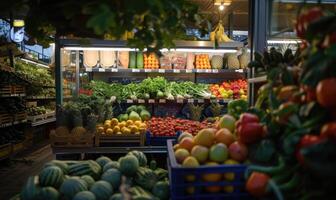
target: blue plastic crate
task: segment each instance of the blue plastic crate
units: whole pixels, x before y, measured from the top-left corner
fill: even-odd
[[[176,135],[172,136],[155,136],[151,135],[151,134],[148,130],[146,133],[146,146],[166,146],[167,144],[167,140],[172,139],[172,140],[176,140],[179,136],[181,134],[180,132],[176,132]]]
[[[202,200],[204,199],[209,200],[248,200],[253,199],[245,190],[245,181],[243,175],[246,169],[246,165],[234,165],[202,166],[195,168],[189,168],[183,167],[177,163],[174,153],[173,146],[175,140],[167,140],[168,160],[168,167],[170,183],[171,197],[172,200],[191,200],[189,199]],[[233,181],[207,182],[201,180],[204,174],[213,174],[216,173],[222,174],[227,173],[234,173],[235,177]],[[210,186],[218,186],[223,187],[221,191],[217,193],[210,193],[205,190],[205,188]],[[225,193],[223,189],[225,186],[233,186],[235,190],[231,193]],[[192,175],[195,177],[195,181],[189,182],[185,180],[186,175]],[[186,193],[186,188],[194,188],[193,194]]]

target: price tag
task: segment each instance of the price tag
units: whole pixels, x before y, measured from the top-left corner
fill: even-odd
[[[183,103],[183,99],[177,99],[177,103]]]
[[[190,69],[186,69],[186,73],[192,73],[192,70]]]
[[[212,73],[218,73],[220,71],[218,69],[214,69],[213,68]]]
[[[118,72],[118,69],[117,68],[113,68],[112,67],[111,72]]]
[[[165,73],[165,69],[159,69],[158,72],[161,73]]]
[[[175,69],[174,68],[173,73],[180,73],[180,70],[179,69]]]
[[[159,99],[159,103],[166,103],[166,99]]]
[[[235,70],[235,72],[239,72],[242,73],[243,71],[243,69],[237,69],[239,70]]]
[[[98,71],[101,72],[105,72],[105,69],[101,68],[99,68]]]
[[[204,99],[198,99],[198,101],[197,99],[198,103],[204,103]]]
[[[92,68],[86,68],[86,72],[92,72]]]
[[[129,103],[133,103],[133,100],[131,99],[127,99],[126,102]]]
[[[206,69],[205,72],[206,73],[211,73],[211,70],[210,69]]]
[[[154,99],[150,99],[149,98],[148,103],[155,103],[155,100]]]
[[[145,100],[143,99],[138,99],[138,103],[145,103]]]
[[[133,72],[139,73],[140,71],[140,69],[132,69],[132,73]]]
[[[188,103],[194,103],[194,99],[188,99]]]
[[[152,70],[150,69],[144,69],[144,71],[148,73],[148,72],[152,72]]]

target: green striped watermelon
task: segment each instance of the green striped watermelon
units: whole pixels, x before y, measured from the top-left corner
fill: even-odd
[[[64,176],[63,172],[59,167],[55,166],[51,166],[44,168],[39,174],[39,182],[40,186],[51,186],[55,188],[59,188],[61,184],[62,184],[64,180]]]
[[[38,176],[30,176],[28,179],[21,192],[21,200],[36,200],[40,191],[41,188],[38,185]]]
[[[73,200],[96,200],[96,198],[94,194],[92,192],[88,191],[82,191],[78,193],[74,196]]]
[[[119,167],[119,162],[115,161],[112,161],[108,163],[103,167],[103,172],[105,172],[110,169],[115,168],[115,169],[119,169],[120,165]]]
[[[143,152],[134,150],[130,152],[126,155],[131,155],[135,156],[138,160],[139,162],[139,166],[145,167],[147,164],[147,158],[145,154]]]
[[[93,194],[95,194],[97,200],[108,200],[113,193],[113,189],[111,185],[111,184],[106,181],[102,180],[95,182],[92,186],[90,190]]]
[[[60,194],[59,193],[55,188],[51,187],[43,187],[40,191],[38,195],[38,199],[41,200],[58,200],[60,198]]]
[[[105,165],[106,164],[112,161],[111,159],[105,156],[102,156],[97,159],[96,158],[96,162],[101,166],[102,169]]]
[[[85,191],[88,189],[85,181],[79,178],[69,177],[71,178],[66,179],[63,183],[60,188],[60,192],[63,194],[66,199],[71,200],[78,192]]]
[[[115,193],[115,194],[111,196],[109,200],[123,200],[124,199],[121,193]]]
[[[85,181],[87,184],[89,190],[91,187],[95,182],[95,181],[92,177],[88,175],[85,175],[80,178]]]
[[[101,176],[101,180],[104,180],[108,182],[112,185],[113,189],[118,190],[121,183],[121,176],[122,176],[119,170],[112,168],[114,169],[110,169],[103,173],[102,178]]]
[[[97,180],[100,178],[101,172],[101,167],[97,162],[90,160],[86,161],[80,162],[79,163],[71,165],[69,168],[69,175],[74,176],[78,176],[89,175],[96,180]]]
[[[69,168],[68,164],[66,162],[57,160],[53,160],[49,162],[44,165],[44,168],[51,166],[56,166],[60,168],[63,172],[64,175],[68,174]]]

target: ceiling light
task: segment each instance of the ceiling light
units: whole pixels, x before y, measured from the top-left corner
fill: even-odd
[[[222,11],[224,10],[224,4],[223,3],[219,6],[219,10]]]

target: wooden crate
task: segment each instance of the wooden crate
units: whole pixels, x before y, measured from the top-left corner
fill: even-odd
[[[52,130],[49,136],[50,136],[51,146],[54,147],[92,147],[93,145],[93,140],[94,134],[89,133],[85,134],[81,137],[75,137],[70,135],[68,136],[60,136],[56,135],[54,130]]]
[[[123,135],[122,134],[118,135],[117,134],[111,135],[104,135],[97,133],[95,137],[95,145],[98,146],[103,146],[103,144],[108,145],[106,144],[111,144],[111,146],[118,144],[119,145],[123,145],[128,146],[129,144],[133,144],[141,146],[144,146],[145,142],[145,134],[143,133],[139,134],[135,134]]]
[[[0,113],[0,126],[2,124],[11,123],[13,120],[13,116],[7,113]]]
[[[50,112],[49,112],[45,114],[44,113],[45,119],[54,118],[56,117],[56,112],[54,111]]]
[[[25,92],[25,86],[19,85],[13,85],[12,88],[13,93],[16,94],[24,94]]]
[[[27,119],[27,113],[25,112],[18,112],[20,113],[16,113],[15,116],[15,121],[22,121]]]
[[[27,120],[31,122],[36,122],[41,121],[45,119],[45,114],[40,114],[42,115],[28,116],[27,115]]]
[[[2,96],[11,95],[12,93],[12,89],[11,85],[2,85],[4,84],[0,85],[0,96]]]
[[[12,146],[9,142],[8,144],[0,145],[0,160],[4,159],[10,156],[12,152]]]
[[[24,146],[24,142],[18,142],[20,143],[15,143],[11,146],[13,147],[12,150],[13,153],[17,153],[23,150]]]

